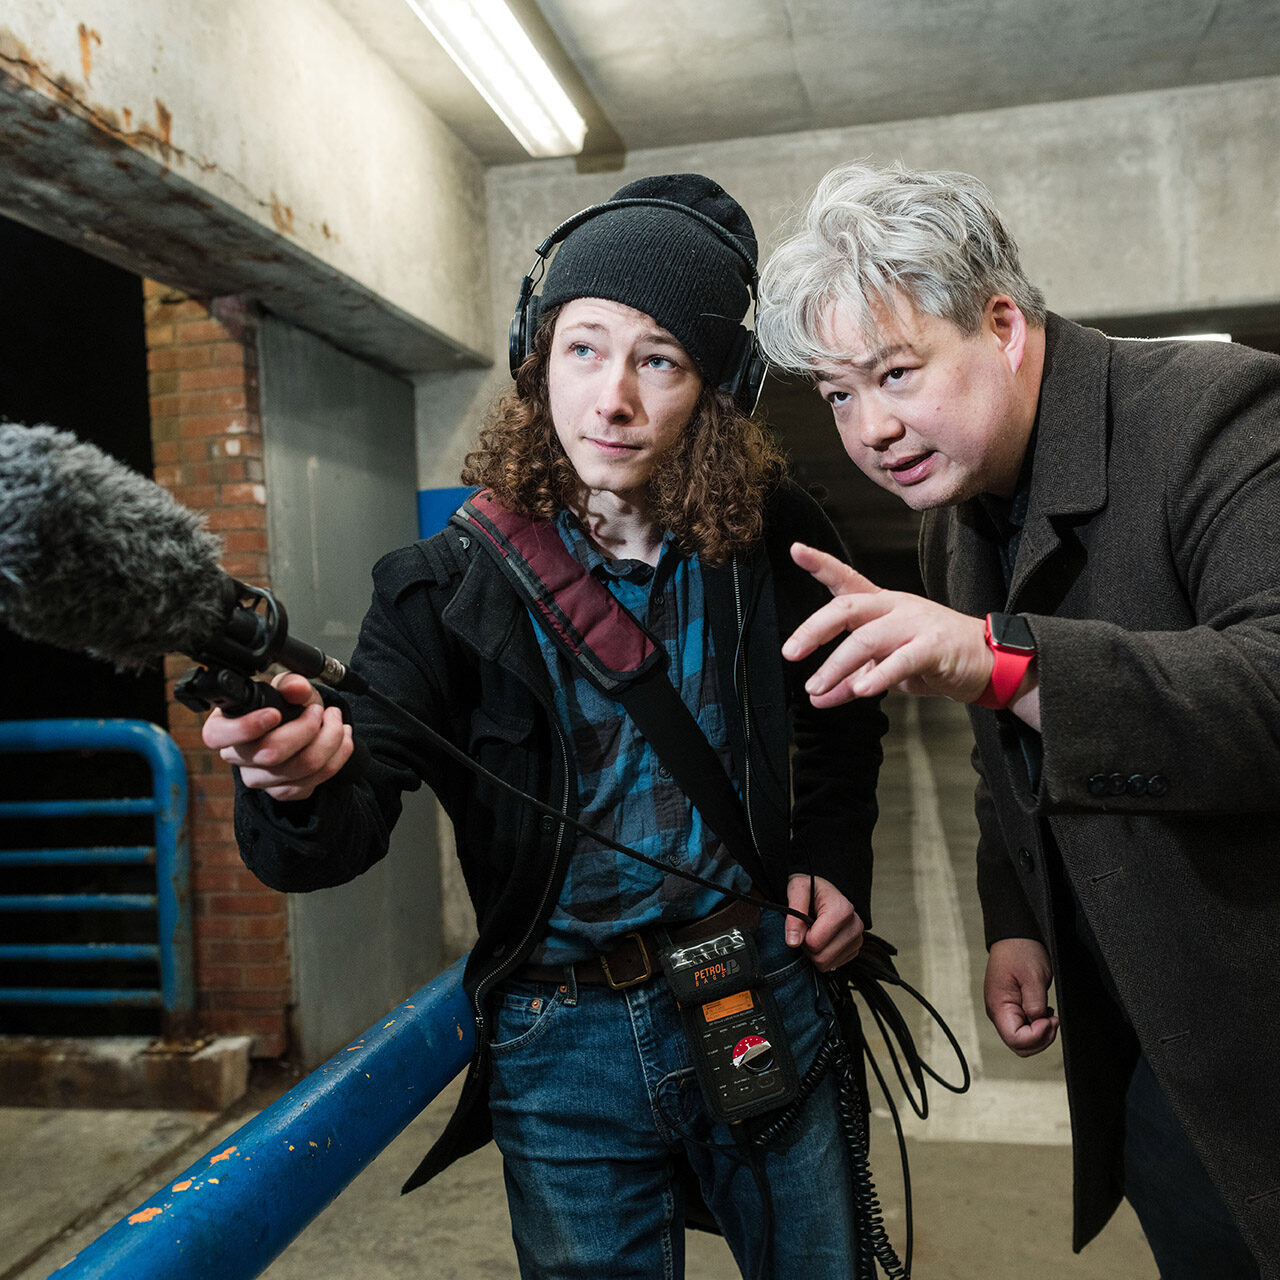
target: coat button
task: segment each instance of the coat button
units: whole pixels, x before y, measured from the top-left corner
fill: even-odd
[[[1034,873],[1035,865],[1033,856],[1027,848],[1023,847],[1018,850],[1018,860],[1020,868],[1028,874]]]
[[[1112,773],[1107,780],[1107,791],[1109,795],[1117,796],[1124,795],[1126,791],[1128,783],[1128,779],[1123,775],[1119,773]]]
[[[554,828],[556,824],[556,820],[549,815],[544,815],[541,819],[541,827],[544,832],[551,832]]]
[[[1143,775],[1135,774],[1129,777],[1127,781],[1126,788],[1127,794],[1133,797],[1140,797],[1147,793],[1148,785],[1148,780]]]
[[[1147,781],[1147,792],[1150,796],[1157,797],[1162,797],[1168,792],[1169,786],[1167,778],[1162,775],[1153,775]]]
[[[1094,797],[1100,797],[1107,794],[1107,780],[1106,775],[1100,774],[1095,774],[1088,778],[1086,783],[1089,794]]]

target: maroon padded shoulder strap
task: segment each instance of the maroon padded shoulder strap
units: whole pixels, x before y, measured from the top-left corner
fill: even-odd
[[[485,490],[472,495],[452,518],[457,525],[480,535],[481,542],[522,597],[537,611],[560,650],[604,693],[620,702],[704,819],[760,888],[771,885],[753,841],[743,806],[714,749],[666,675],[666,651],[587,569],[569,553],[552,522],[514,515]]]
[[[666,656],[659,643],[567,549],[552,521],[515,515],[500,504],[489,490],[481,490],[466,500],[453,520],[463,527],[479,533],[487,550],[534,610],[555,642],[601,691],[616,698],[621,687],[654,668],[665,666]]]

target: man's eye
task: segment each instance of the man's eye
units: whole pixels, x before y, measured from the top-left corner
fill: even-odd
[[[663,370],[675,368],[675,362],[669,358],[664,356],[655,355],[649,357],[645,363],[650,367]]]
[[[592,350],[588,344],[582,343],[572,343],[570,349],[571,353],[578,356],[585,356],[590,354]]]
[[[882,382],[897,382],[902,380],[906,375],[908,370],[902,367],[895,367],[886,371],[882,378]]]
[[[843,391],[832,391],[827,394],[827,401],[833,405],[843,404],[847,402],[850,397],[850,393]]]

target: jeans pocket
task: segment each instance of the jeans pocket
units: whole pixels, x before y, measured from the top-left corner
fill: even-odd
[[[831,1002],[822,977],[803,954],[799,954],[794,962],[764,975],[764,980],[772,990],[786,1030],[798,1071],[803,1074],[834,1024]]]
[[[564,997],[562,989],[546,984],[510,984],[497,995],[490,1052],[496,1055],[509,1054],[528,1046],[545,1033],[551,1024],[553,1014],[562,1008]]]
[[[794,980],[797,974],[811,967],[806,955],[801,951],[795,951],[792,958],[778,968],[768,970],[762,973],[762,979],[776,990]]]

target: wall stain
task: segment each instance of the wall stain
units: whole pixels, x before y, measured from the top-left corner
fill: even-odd
[[[282,203],[274,191],[272,192],[270,202],[272,219],[277,230],[284,234],[294,235],[294,216],[291,207]]]
[[[157,134],[159,139],[166,148],[171,147],[172,131],[172,114],[163,102],[157,98],[155,100],[157,124]]]
[[[218,173],[255,205],[270,212],[273,225],[282,235],[296,236],[294,211],[273,192],[267,201],[234,176],[223,171],[216,162],[190,154],[173,143],[173,112],[161,99],[155,99],[156,122],[135,124],[133,111],[125,107],[118,111],[87,99],[94,49],[102,44],[101,34],[82,23],[78,29],[84,84],[79,84],[50,70],[12,30],[0,28],[0,79],[8,78],[37,93],[44,101],[24,103],[32,119],[21,126],[29,132],[39,132],[38,125],[60,124],[67,111],[95,128],[103,144],[119,143],[158,159],[166,171],[189,164],[202,174]],[[336,242],[341,239],[325,222],[320,229],[325,238]],[[214,201],[187,198],[193,206],[212,209]]]
[[[96,127],[106,140],[122,142],[136,149],[158,154],[167,169],[188,159],[186,153],[172,145],[172,113],[157,99],[157,125],[132,128],[132,114],[125,110],[123,126],[114,109],[89,102],[86,95],[94,40],[100,43],[100,36],[81,24],[82,67],[85,71],[85,85],[79,85],[63,75],[57,75],[41,64],[29,48],[10,31],[0,31],[0,68],[20,83],[52,100],[46,108],[36,108],[37,119],[52,123],[60,119],[59,107],[67,110]],[[202,170],[216,169],[216,165],[198,164]]]
[[[102,43],[101,35],[96,31],[89,28],[82,22],[78,28],[81,58],[81,64],[86,85],[90,83],[93,57],[93,48],[96,44],[99,48]]]

